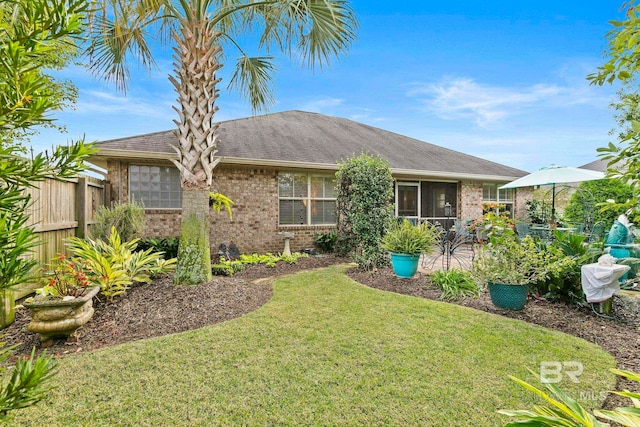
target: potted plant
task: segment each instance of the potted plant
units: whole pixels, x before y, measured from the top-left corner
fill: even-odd
[[[397,277],[402,278],[410,278],[414,276],[417,270],[421,253],[429,253],[435,248],[439,233],[436,227],[427,222],[417,225],[411,224],[408,220],[404,219],[403,221],[392,224],[388,232],[383,237],[381,246],[391,254],[392,266]]]
[[[100,287],[92,282],[85,273],[89,268],[80,260],[66,258],[63,254],[58,254],[53,258],[51,263],[43,270],[43,274],[39,279],[44,286],[36,290],[37,296],[26,299],[23,305],[31,310],[31,322],[26,326],[29,331],[40,334],[42,346],[47,347],[52,345],[54,337],[65,337],[75,338],[75,332],[91,318],[94,312],[92,299],[100,291]]]
[[[546,280],[550,273],[558,269],[563,260],[550,251],[539,248],[533,238],[528,236],[520,240],[512,235],[504,235],[497,238],[491,238],[489,243],[481,249],[478,256],[473,262],[472,275],[481,287],[487,284],[493,304],[498,307],[514,310],[521,310],[525,306],[530,285]]]

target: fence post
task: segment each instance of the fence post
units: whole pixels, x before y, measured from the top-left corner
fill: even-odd
[[[76,236],[80,238],[85,238],[87,233],[87,218],[86,211],[88,188],[87,182],[87,178],[80,176],[78,179],[76,191],[76,217],[78,225],[76,231]]]

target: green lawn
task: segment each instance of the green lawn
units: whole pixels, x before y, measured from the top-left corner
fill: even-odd
[[[562,383],[574,394],[593,395],[613,387],[614,378],[605,372],[616,364],[612,357],[596,346],[576,338],[521,322],[449,304],[383,292],[359,285],[344,275],[344,266],[293,275],[274,282],[274,298],[262,308],[241,318],[190,332],[135,342],[61,360],[56,390],[36,407],[16,412],[15,425],[79,426],[278,425],[371,425],[496,426],[508,419],[495,413],[496,409],[530,407],[535,398],[507,378],[510,373],[529,380],[525,367],[537,369],[540,361],[579,361],[585,366],[579,384]],[[600,402],[589,400],[585,404],[592,407]]]

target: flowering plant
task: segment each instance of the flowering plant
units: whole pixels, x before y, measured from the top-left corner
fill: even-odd
[[[43,296],[62,297],[70,296],[73,297],[79,297],[83,295],[89,287],[93,286],[92,280],[86,275],[91,273],[91,269],[86,263],[81,260],[68,258],[63,254],[56,254],[51,261],[42,271],[43,273],[39,281],[45,285],[35,291],[36,293]]]

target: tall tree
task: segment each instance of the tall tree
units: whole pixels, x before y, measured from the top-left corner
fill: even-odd
[[[614,179],[619,179],[637,189],[640,184],[640,98],[638,92],[638,73],[640,69],[640,18],[636,9],[636,0],[625,1],[623,7],[626,13],[626,19],[622,21],[611,21],[613,28],[607,35],[607,46],[605,54],[608,58],[607,62],[598,68],[597,72],[589,75],[587,79],[593,84],[601,85],[621,81],[625,88],[619,92],[620,101],[612,105],[616,110],[616,120],[619,127],[617,133],[619,144],[610,143],[605,147],[598,149],[601,158],[608,161],[607,177]],[[611,210],[622,211],[628,209],[632,209],[634,221],[640,220],[640,199],[636,190],[634,197],[607,207]]]
[[[89,51],[91,66],[96,74],[115,82],[117,88],[125,89],[128,76],[128,59],[133,58],[145,66],[154,66],[153,48],[158,41],[173,44],[174,56],[174,71],[170,78],[178,97],[176,136],[179,144],[174,147],[179,157],[174,163],[181,173],[182,191],[182,226],[175,282],[187,284],[201,283],[211,278],[209,238],[208,204],[214,169],[221,159],[217,157],[218,137],[214,116],[218,109],[216,102],[219,95],[220,71],[230,50],[235,49],[240,52],[229,86],[238,90],[249,100],[255,113],[273,104],[272,81],[274,69],[274,56],[250,56],[240,47],[248,34],[256,34],[258,50],[269,52],[274,48],[286,54],[300,56],[309,67],[327,65],[331,58],[345,52],[354,38],[357,24],[354,13],[346,0],[138,0],[129,1],[102,0],[90,37],[92,41]]]

